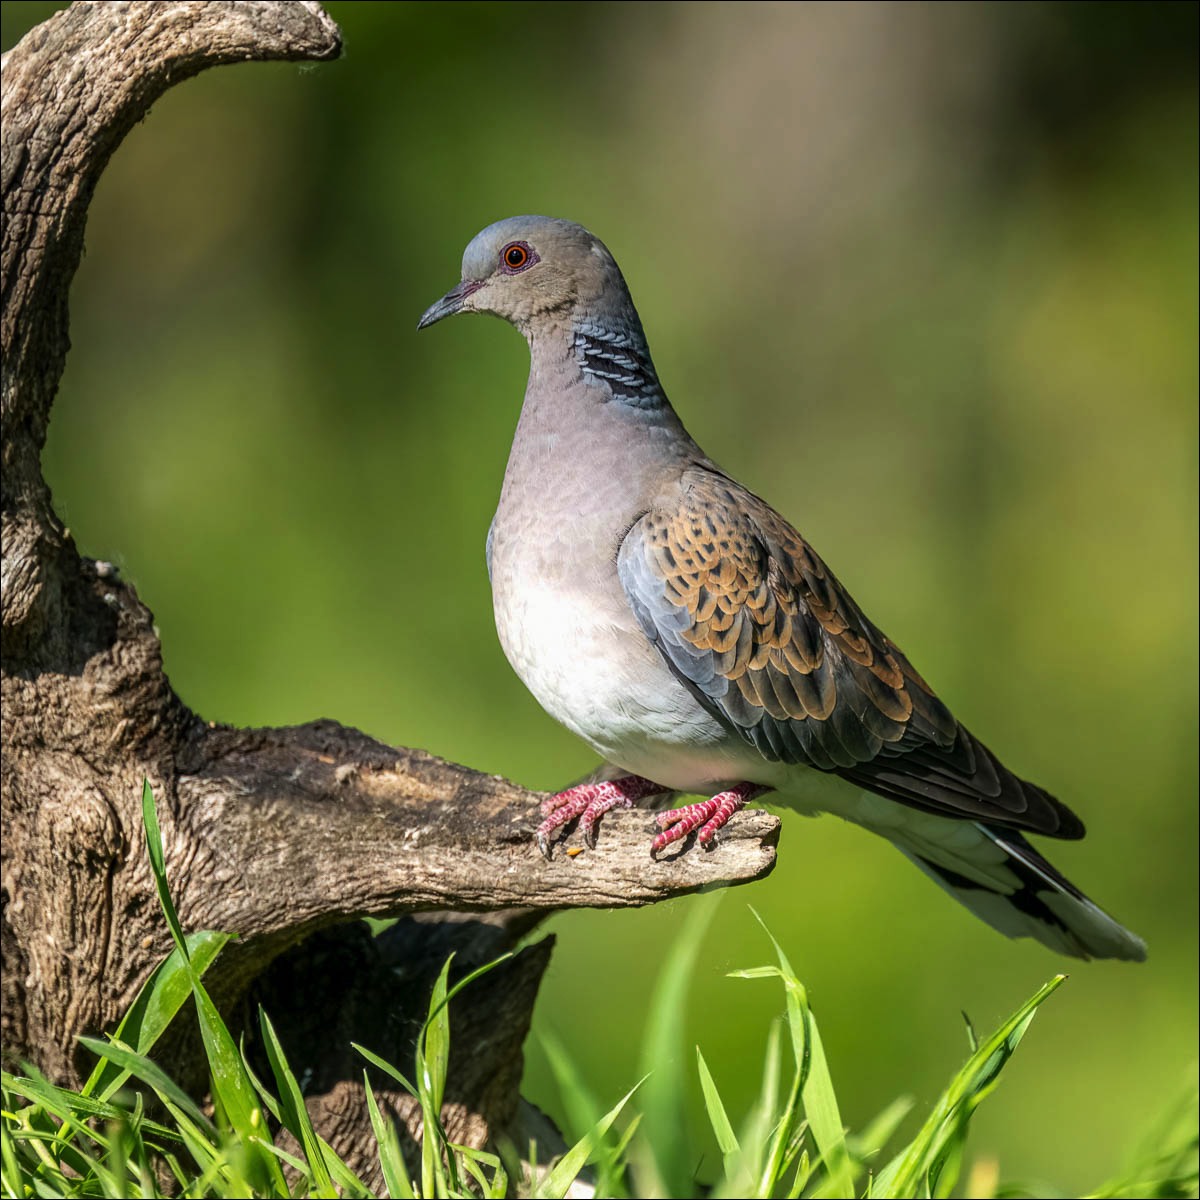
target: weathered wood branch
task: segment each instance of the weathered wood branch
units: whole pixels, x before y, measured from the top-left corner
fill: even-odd
[[[68,347],[67,293],[82,250],[87,207],[100,173],[122,138],[166,88],[212,65],[242,61],[333,59],[340,53],[340,32],[316,2],[77,3],[33,31],[5,56],[3,76],[2,481],[3,563],[3,1040],[7,1055],[31,1059],[60,1081],[79,1079],[75,1037],[113,1024],[168,945],[142,847],[138,798],[143,777],[157,790],[172,888],[185,926],[236,931],[240,940],[212,967],[211,984],[229,1010],[264,997],[298,1069],[312,1073],[311,1104],[335,1144],[366,1170],[368,1134],[351,1039],[405,1063],[433,976],[452,949],[464,971],[509,948],[545,913],[569,906],[637,906],[709,886],[759,878],[772,868],[778,823],[764,813],[742,813],[729,825],[718,852],[648,859],[646,814],[611,813],[597,850],[544,862],[531,841],[538,796],[415,750],[392,749],[331,721],[280,730],[239,730],[205,725],[178,700],[167,681],[150,612],[110,567],[82,557],[52,509],[39,458]],[[466,992],[454,1014],[456,1055],[446,1118],[460,1141],[477,1143],[516,1117],[522,1043],[549,948],[549,941],[529,948]],[[187,1084],[203,1082],[202,1059],[181,1033],[170,1044],[169,1070]],[[346,922],[366,914],[425,913],[378,940]],[[420,1117],[400,1094],[390,1101],[415,1136]]]

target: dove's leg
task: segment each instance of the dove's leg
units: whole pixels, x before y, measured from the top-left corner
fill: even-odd
[[[698,840],[701,846],[707,846],[735,812],[742,808],[748,801],[773,789],[753,783],[742,783],[707,800],[657,814],[656,819],[661,831],[655,838],[650,849],[652,857],[667,846],[680,839],[699,827]]]
[[[554,795],[541,804],[541,813],[544,819],[536,832],[537,845],[547,859],[550,855],[549,834],[577,816],[581,816],[581,830],[585,843],[592,849],[595,845],[595,825],[600,816],[616,807],[631,807],[637,800],[672,790],[639,776],[625,776],[612,781],[581,784]]]

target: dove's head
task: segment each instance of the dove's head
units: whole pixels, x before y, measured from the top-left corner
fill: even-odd
[[[568,325],[579,315],[603,319],[604,315],[625,316],[623,309],[632,310],[624,280],[611,254],[599,239],[577,223],[541,216],[518,216],[490,225],[474,237],[464,252],[461,282],[425,312],[417,328],[424,328],[445,317],[462,312],[490,313],[509,321],[529,337],[542,321]]]

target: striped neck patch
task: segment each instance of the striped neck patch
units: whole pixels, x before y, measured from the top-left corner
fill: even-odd
[[[585,376],[608,387],[614,399],[638,408],[657,407],[665,401],[644,339],[633,331],[608,328],[584,320],[573,328],[573,344],[577,363]]]

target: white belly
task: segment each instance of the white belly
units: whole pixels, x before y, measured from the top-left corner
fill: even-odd
[[[623,596],[614,604],[611,594],[594,601],[546,587],[540,580],[527,578],[498,584],[495,597],[496,624],[503,650],[517,673],[545,710],[591,745],[607,761],[676,790],[706,793],[727,784],[750,780],[771,784],[779,769],[716,721],[675,677],[639,627]]]

